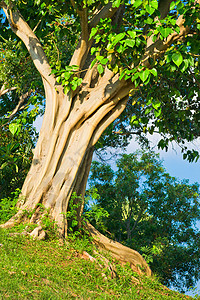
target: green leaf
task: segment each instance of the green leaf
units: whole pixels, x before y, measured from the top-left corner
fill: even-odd
[[[126,45],[133,48],[135,45],[135,40],[127,39],[125,41],[125,45]]]
[[[99,59],[100,63],[103,58],[104,60],[104,56],[98,55],[96,57],[98,61]]]
[[[154,8],[154,9],[158,9],[158,1],[157,0],[154,0],[150,1],[150,6]]]
[[[115,45],[121,40],[123,39],[126,34],[125,35],[125,31],[124,33],[120,33],[115,36],[113,41],[112,44]]]
[[[138,119],[137,121],[137,116],[132,116],[130,120],[130,124],[133,125],[138,125],[139,123]]]
[[[113,7],[117,7],[118,8],[120,6],[121,2],[121,0],[115,0],[112,5]]]
[[[146,21],[145,19],[145,23],[148,24],[152,24],[153,22],[153,18],[148,17]],[[149,35],[152,35],[152,32],[149,32]]]
[[[106,65],[108,62],[108,58],[102,58],[104,59],[100,60],[100,62],[102,65]]]
[[[119,78],[120,81],[125,75],[126,70],[123,70]]]
[[[140,80],[136,79],[134,82],[135,88],[137,88],[138,84],[139,86]]]
[[[64,89],[64,94],[67,94],[68,93],[70,89],[69,86],[65,86]]]
[[[159,102],[157,103],[152,103],[153,108],[157,110],[161,105],[161,103]]]
[[[132,82],[138,78],[139,77],[139,73],[135,73],[131,78]]]
[[[155,10],[156,9],[149,5],[145,5],[147,6],[145,7],[147,12],[151,15],[154,13]]]
[[[131,5],[132,3],[135,8],[139,7],[142,3],[144,1],[140,0],[134,0],[136,1],[131,1]]]
[[[156,78],[157,76],[157,71],[154,67],[153,69],[150,69],[150,71]]]
[[[123,53],[125,49],[123,45],[121,43],[117,48],[117,52],[119,53]]]
[[[90,67],[92,68],[95,64],[97,62],[97,58],[95,58],[92,62]]]
[[[78,78],[77,83],[78,86],[80,86],[83,80],[82,78]]]
[[[159,27],[159,31],[164,38],[167,38],[169,34],[171,34],[173,30],[171,28],[167,28]]]
[[[113,67],[113,72],[116,74],[117,73],[119,68],[117,64],[116,64],[114,68]]]
[[[184,153],[183,155],[183,159],[186,160],[187,158],[187,153]]]
[[[139,73],[140,80],[141,79],[144,83],[146,81],[150,73],[151,72],[147,69],[145,69],[145,70]]]
[[[93,47],[91,49],[91,55],[93,55],[97,50],[97,48]]]
[[[148,113],[152,111],[152,107],[148,107],[145,111],[145,115],[148,114],[150,114]]]
[[[128,30],[127,33],[129,34],[131,38],[135,39],[136,35],[136,31],[132,31]]]
[[[64,75],[65,80],[68,80],[71,76],[73,73],[67,72],[65,72]]]
[[[170,5],[170,10],[173,10],[174,9],[176,4],[175,3],[173,0]]]
[[[90,34],[90,38],[88,39],[90,39],[97,33],[98,29],[93,27]]]
[[[155,109],[154,114],[157,119],[161,114],[161,109],[157,110],[156,111]]]
[[[5,168],[8,164],[9,163],[5,162],[1,165],[0,169],[1,169]]]
[[[73,70],[78,70],[79,68],[79,66],[75,65],[73,65],[71,66]]]
[[[100,64],[97,66],[97,69],[99,73],[99,74],[103,74],[104,70],[103,66]]]
[[[125,80],[128,80],[131,76],[132,75],[127,75],[126,73],[125,78]]]
[[[172,61],[179,67],[181,64],[183,60],[182,54],[179,52],[175,52],[177,53],[173,53],[172,57]]]
[[[57,76],[59,77],[56,77],[56,80],[59,84],[61,80],[61,76]]]
[[[9,126],[9,129],[12,134],[15,135],[17,131],[19,128],[19,124],[13,123],[12,122]]]
[[[71,87],[73,91],[75,91],[78,85],[78,82],[76,81],[72,81],[72,86]]]

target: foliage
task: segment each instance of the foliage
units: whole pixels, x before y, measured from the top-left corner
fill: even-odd
[[[200,264],[199,255],[199,231],[196,226],[196,222],[200,219],[199,186],[197,183],[190,185],[187,180],[180,181],[166,173],[159,158],[159,156],[152,152],[139,151],[128,155],[123,153],[116,163],[118,169],[114,172],[110,166],[103,163],[93,162],[89,182],[90,187],[95,188],[100,197],[95,202],[95,210],[92,206],[90,210],[95,212],[96,207],[101,208],[108,213],[107,217],[103,216],[101,220],[104,226],[100,226],[93,217],[89,220],[105,234],[129,246],[143,254],[149,263],[154,272],[156,272],[165,284],[176,286],[180,289],[188,288],[194,284],[199,278],[199,274],[198,269]]]
[[[97,263],[86,260],[82,257],[83,250],[88,252],[88,248],[85,244],[84,240],[75,241],[71,243],[60,244],[59,240],[37,241],[22,235],[11,235],[1,229],[0,232],[0,297],[10,299],[72,299],[76,298],[89,299],[134,299],[143,300],[155,298],[159,300],[172,299],[193,299],[189,297],[170,290],[160,284],[157,280],[140,276],[132,271],[129,266],[120,267],[120,264],[114,261],[111,262],[116,270],[117,277],[112,279],[109,275],[109,270],[101,268]],[[81,242],[83,242],[84,248],[79,249]],[[102,272],[106,275],[107,279],[102,276]],[[102,254],[106,257],[106,252]]]
[[[78,211],[82,205],[83,201],[82,195],[78,196],[75,191],[70,198],[69,208],[65,215],[66,220],[67,218],[68,226],[68,234],[72,234],[71,235],[75,234],[75,236],[81,234],[81,228],[78,228],[79,227],[78,216]],[[78,231],[76,230],[78,229]]]
[[[85,204],[83,217],[91,221],[92,219],[94,224],[94,222],[97,224],[98,228],[104,231],[106,230],[103,220],[109,216],[109,214],[104,208],[97,205],[96,204],[96,203],[100,197],[98,193],[96,188],[92,188],[88,191],[87,192],[87,196],[85,199],[84,206]]]
[[[11,196],[7,198],[4,198],[0,199],[0,223],[4,223],[10,219],[17,211],[16,205],[17,203],[20,192],[20,189],[16,189],[15,191],[10,193]]]
[[[0,198],[12,198],[11,193],[17,189],[21,189],[23,182],[30,167],[32,160],[32,150],[35,145],[35,141],[37,136],[34,129],[29,124],[25,124],[22,128],[18,135],[13,135],[9,130],[7,125],[0,128]]]
[[[199,136],[199,34],[200,30],[199,17],[199,6],[194,0],[182,1],[170,1],[169,11],[162,13],[162,1],[144,1],[140,0],[134,1],[92,1],[60,1],[33,0],[31,1],[14,1],[23,16],[41,42],[51,65],[52,73],[57,77],[57,83],[62,84],[66,93],[70,90],[75,90],[82,84],[82,80],[86,70],[96,65],[98,73],[102,76],[107,67],[119,75],[121,80],[133,84],[133,88],[130,92],[130,98],[129,103],[133,102],[133,107],[129,106],[130,110],[126,111],[126,121],[120,126],[119,120],[108,129],[105,138],[100,140],[97,146],[98,150],[106,147],[108,143],[126,145],[132,133],[136,133],[143,141],[147,131],[151,134],[156,131],[162,134],[162,138],[158,144],[160,148],[167,149],[170,142],[174,140],[181,145],[184,158],[191,161],[199,157],[198,152],[194,150],[188,150],[184,144],[185,140],[191,141]],[[32,61],[21,41],[14,35],[8,25],[8,21],[2,13],[1,17],[0,68],[1,72],[0,83],[5,84],[7,88],[15,87],[20,95],[31,89],[35,96],[28,101],[34,105],[41,104],[41,98],[44,94],[42,82],[34,68]],[[89,24],[97,12],[111,3],[114,9],[118,9],[121,19],[116,12],[112,18],[100,18],[99,23],[94,26],[89,26],[89,39],[91,43],[88,49],[90,56],[83,69],[76,65],[70,66],[69,63],[81,35],[81,14],[86,8]],[[184,20],[183,26],[191,26],[191,32],[186,37],[168,45],[167,41],[172,35],[181,33],[176,18],[181,15]],[[146,50],[150,38],[155,42],[155,46],[162,43],[167,45],[165,51],[157,54],[150,51],[147,57]],[[15,124],[13,132],[19,127]],[[9,111],[8,102],[5,108]],[[133,130],[129,127],[129,119]]]
[[[99,226],[103,226],[102,219],[102,217],[104,217],[108,216],[108,213],[103,208],[99,207],[94,204],[91,204],[91,200],[98,199],[99,196],[96,189],[91,189],[87,196],[88,197],[83,197],[82,195],[78,196],[75,191],[70,198],[68,211],[65,213],[65,217],[67,221],[68,227],[68,237],[72,240],[76,239],[81,236],[83,238],[84,238],[90,242],[90,238],[88,234],[88,232],[84,225],[88,220],[89,219],[95,219]],[[87,212],[85,208],[85,210],[81,217],[81,223],[80,221],[79,212],[83,205],[92,207],[92,210],[88,209]]]

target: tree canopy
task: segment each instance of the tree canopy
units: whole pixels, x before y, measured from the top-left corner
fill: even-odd
[[[145,1],[140,0],[136,1],[27,1],[1,1],[1,7],[17,5],[29,25],[41,42],[54,74],[58,83],[62,84],[66,93],[69,89],[76,90],[82,83],[86,70],[95,66],[101,77],[106,67],[120,75],[120,79],[130,83],[129,102],[135,106],[130,109],[130,114],[126,109],[126,126],[120,126],[121,122],[115,122],[108,128],[105,142],[99,141],[98,148],[108,144],[116,145],[114,139],[124,139],[132,133],[137,134],[140,138],[148,133],[158,132],[163,136],[157,145],[163,149],[168,147],[169,142],[176,141],[181,145],[184,157],[191,161],[198,158],[198,152],[186,149],[185,140],[191,141],[199,136],[199,25],[199,10],[198,1]],[[31,104],[41,103],[41,97],[44,93],[39,75],[33,68],[32,61],[23,44],[16,37],[8,26],[8,20],[1,14],[1,78],[1,96],[6,92],[10,93],[13,89],[17,90],[18,98],[25,98]],[[84,32],[86,36],[82,38],[88,40],[85,52],[91,54],[84,66],[76,65],[68,65],[76,47],[81,51],[78,43],[80,36]],[[19,127],[14,120],[11,128]],[[9,102],[7,98],[6,105],[9,112]],[[131,123],[132,128],[126,127]]]

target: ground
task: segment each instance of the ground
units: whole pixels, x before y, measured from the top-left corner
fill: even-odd
[[[129,266],[121,266],[117,261],[112,259],[108,254],[98,252],[88,239],[77,239],[63,242],[59,241],[56,237],[52,237],[48,240],[40,241],[35,240],[28,236],[11,233],[7,230],[0,229],[0,299],[66,299],[123,299],[125,300],[130,299],[147,300],[153,299],[157,300],[162,299],[192,299],[192,298],[170,290],[161,284],[154,278],[139,275],[131,270]]]

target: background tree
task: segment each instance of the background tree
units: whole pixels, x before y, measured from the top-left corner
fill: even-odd
[[[89,185],[92,190],[95,188],[99,197],[94,201],[92,206],[90,200],[87,214],[88,214],[93,225],[106,235],[140,252],[147,260],[150,264],[152,270],[158,274],[164,284],[175,286],[181,290],[187,289],[195,284],[199,278],[200,259],[199,254],[200,247],[199,240],[200,235],[199,230],[196,226],[196,222],[200,220],[199,185],[197,183],[190,185],[187,180],[180,181],[166,173],[158,156],[152,152],[138,151],[129,155],[123,154],[116,162],[117,170],[113,171],[111,166],[97,162],[92,162],[91,173],[89,180]]]
[[[34,135],[35,135],[34,131],[30,128],[25,127],[18,135],[13,136],[9,130],[7,126],[0,129],[0,144],[1,142],[0,151],[0,198],[4,198],[9,196],[11,192],[14,192],[17,188],[21,189],[24,180],[28,170],[30,167],[32,159],[32,154],[33,156],[32,150],[34,147],[34,141],[35,143]]]
[[[39,84],[39,78],[38,74],[34,73],[33,64],[29,57],[27,57],[27,53],[20,42],[5,38],[0,34],[0,82],[1,86],[0,93],[0,196],[1,216],[1,222],[6,219],[2,212],[3,208],[13,206],[12,201],[16,202],[16,196],[19,192],[15,193],[16,190],[20,191],[29,169],[31,165],[33,154],[32,150],[34,149],[38,137],[35,130],[32,125],[36,117],[41,111],[40,107],[42,103],[41,95],[39,93],[41,90],[41,84]],[[33,83],[38,82],[37,91],[37,98]],[[7,216],[7,218],[11,215],[10,211]]]
[[[30,99],[33,93],[44,95],[45,101],[45,111],[43,123],[35,151],[32,165],[22,189],[24,203],[20,203],[18,214],[3,226],[7,227],[12,226],[17,222],[26,221],[23,211],[29,209],[34,211],[31,222],[39,223],[42,215],[39,204],[43,204],[50,212],[51,217],[55,220],[62,236],[67,235],[67,225],[66,214],[71,193],[84,196],[87,179],[89,172],[94,147],[103,132],[124,110],[130,97],[138,96],[138,92],[153,85],[160,91],[160,84],[163,80],[163,90],[176,99],[182,86],[182,76],[176,76],[177,80],[174,90],[166,85],[165,80],[171,68],[179,74],[184,74],[188,80],[195,77],[194,94],[198,92],[199,64],[194,40],[199,34],[199,5],[197,1],[151,1],[147,2],[142,0],[130,1],[50,1],[0,1],[0,5],[6,16],[1,22],[2,35],[4,39],[19,47],[19,51],[12,51],[18,58],[22,52],[24,58],[29,57],[30,67],[34,63],[37,70],[42,79],[43,89],[37,81],[30,82],[30,78],[26,72],[27,68],[19,74],[24,74],[27,83],[26,90]],[[132,121],[146,125],[145,116],[149,113],[150,105],[155,127],[141,126],[144,133],[158,128],[166,134],[170,133],[175,140],[184,139],[189,139],[189,135],[185,134],[182,139],[180,131],[176,136],[176,130],[169,131],[169,127],[162,125],[167,123],[167,108],[172,98],[155,99],[148,97],[148,103],[143,103],[138,99],[144,109],[142,118],[135,120],[138,116],[133,116]],[[1,93],[14,88],[13,83],[3,78],[2,83]],[[196,106],[191,108],[194,113],[194,124],[190,122],[191,126],[195,126],[198,118]],[[77,210],[77,215],[80,223],[83,204]],[[177,107],[185,117],[186,108]],[[18,81],[18,77],[13,75],[14,82]],[[186,121],[183,125],[184,129],[188,128]],[[19,127],[14,123],[14,132]],[[2,54],[2,65],[4,65],[4,54]],[[190,101],[195,101],[192,96]]]

